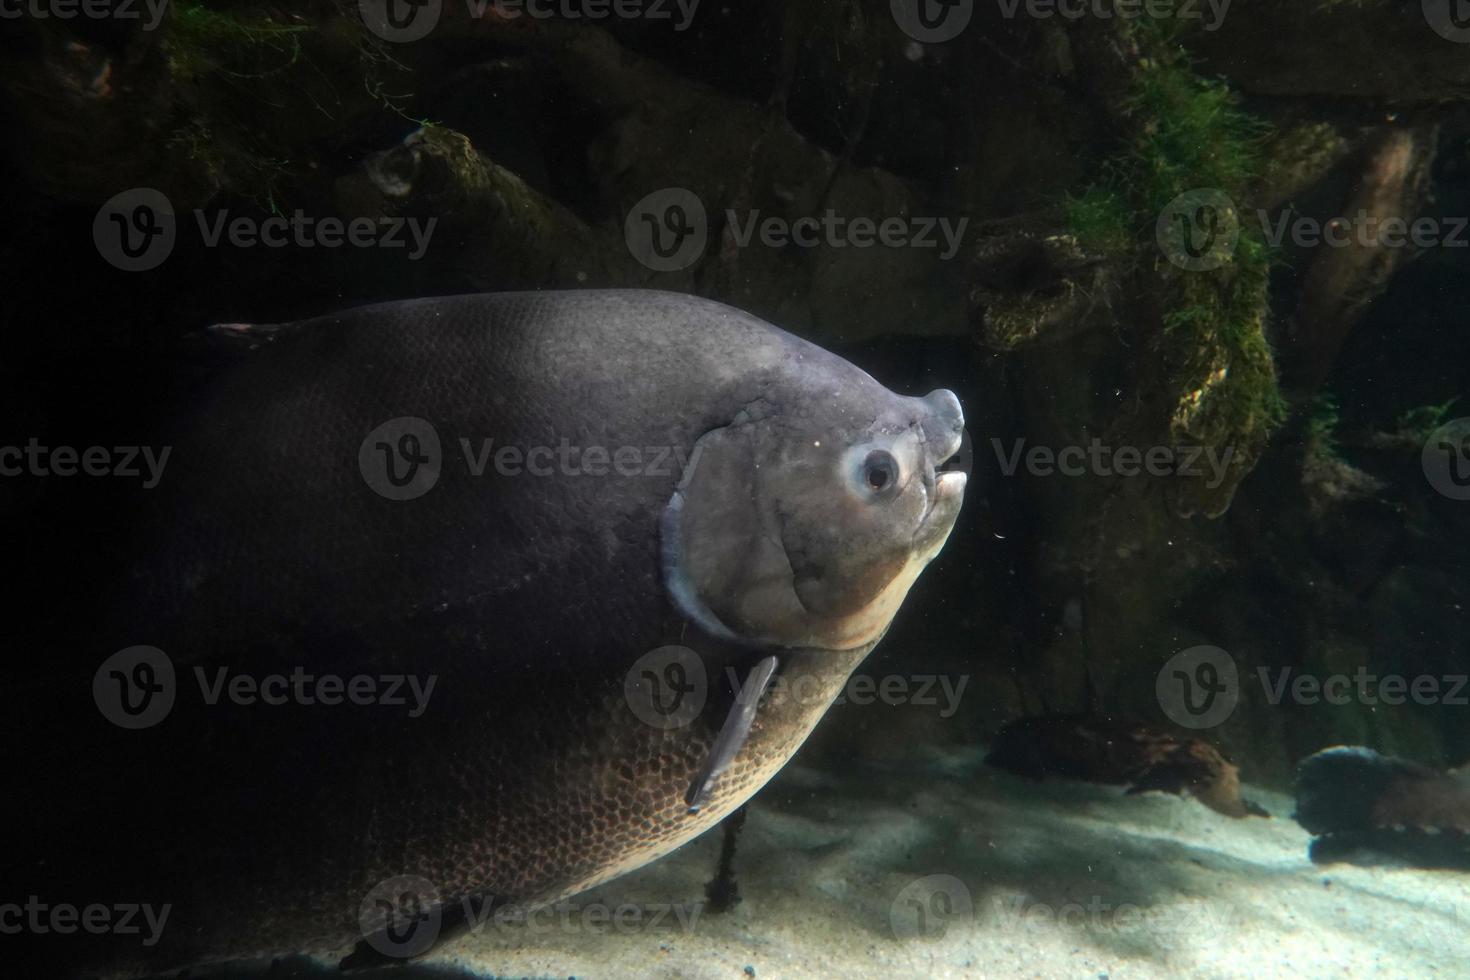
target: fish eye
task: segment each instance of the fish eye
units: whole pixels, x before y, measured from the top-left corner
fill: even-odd
[[[862,467],[863,480],[869,490],[876,494],[887,491],[897,483],[899,472],[898,463],[891,453],[881,449],[870,452],[864,460]]]

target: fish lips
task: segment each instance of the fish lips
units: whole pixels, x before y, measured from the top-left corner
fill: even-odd
[[[963,413],[957,395],[946,389],[938,389],[921,400],[929,411],[920,424],[930,456],[931,469],[925,481],[929,496],[929,506],[914,536],[914,552],[931,559],[945,543],[958,515],[973,464],[972,442],[964,423]]]

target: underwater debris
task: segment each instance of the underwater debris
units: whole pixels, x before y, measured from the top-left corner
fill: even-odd
[[[1129,785],[1128,794],[1157,791],[1195,798],[1214,811],[1233,818],[1270,815],[1261,807],[1240,797],[1239,769],[1223,757],[1214,747],[1199,739],[1183,738],[1140,723],[1104,720],[1085,715],[1051,714],[1022,718],[1007,724],[996,734],[986,764],[1030,779],[1060,778],[1110,785]]]
[[[1444,772],[1411,761],[1384,755],[1363,746],[1336,746],[1306,758],[1298,768],[1296,821],[1315,836],[1309,852],[1314,863],[1403,864],[1417,867],[1470,870],[1470,764]]]
[[[1042,227],[1007,227],[998,222],[993,228],[981,228],[982,238],[976,248],[970,299],[972,324],[981,345],[994,350],[1011,351],[1035,344],[1063,342],[1110,316],[1121,283],[1116,257],[1101,248],[1092,248],[1081,237]]]
[[[722,840],[716,875],[705,886],[708,910],[717,913],[727,912],[742,900],[733,869],[733,861],[738,838],[746,820],[748,805],[742,805],[721,822]]]

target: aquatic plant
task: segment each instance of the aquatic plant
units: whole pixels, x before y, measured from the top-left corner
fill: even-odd
[[[1197,75],[1190,56],[1178,42],[1178,25],[1144,18],[1127,30],[1139,52],[1120,111],[1127,131],[1120,149],[1100,165],[1102,178],[1062,207],[1070,231],[1093,248],[1124,255],[1138,273],[1140,288],[1157,298],[1162,328],[1158,335],[1166,382],[1178,392],[1169,425],[1176,441],[1235,448],[1236,479],[1249,470],[1270,432],[1280,426],[1287,414],[1266,329],[1271,256],[1258,231],[1239,221],[1239,241],[1216,270],[1183,272],[1159,260],[1152,237],[1159,215],[1183,193],[1207,189],[1220,191],[1236,202],[1247,199],[1250,182],[1265,168],[1262,149],[1271,128],[1240,108],[1238,97],[1226,83]]]
[[[341,15],[336,3],[311,3],[287,17],[272,9],[184,0],[171,6],[165,45],[169,70],[182,111],[167,143],[191,161],[209,186],[243,196],[277,214],[282,190],[310,167],[296,153],[320,138],[323,118],[336,126],[356,112],[358,101],[402,113],[395,97],[385,94],[383,70],[400,68],[356,19]],[[280,116],[280,109],[294,99],[312,106],[318,115],[314,126]]]
[[[1432,404],[1409,409],[1400,414],[1397,420],[1398,429],[1401,433],[1417,442],[1421,442],[1447,421],[1451,412],[1460,399],[1457,395],[1439,404]]]
[[[1336,431],[1340,423],[1340,408],[1336,398],[1331,393],[1322,393],[1315,398],[1308,413],[1306,423],[1306,443],[1310,452],[1333,457],[1337,455]]]
[[[1121,252],[1131,247],[1137,230],[1134,211],[1122,193],[1109,186],[1095,185],[1087,188],[1081,193],[1067,198],[1064,204],[1064,214],[1067,227],[1081,246],[1090,250],[1108,253]]]
[[[177,77],[188,78],[217,71],[236,78],[258,78],[270,73],[286,70],[302,56],[300,36],[314,29],[306,24],[280,24],[264,13],[229,13],[191,1],[173,4],[174,16],[170,26],[169,41],[170,64]],[[261,59],[262,63],[252,72],[239,71],[237,66],[254,59]],[[280,55],[280,63],[271,67],[265,60]]]

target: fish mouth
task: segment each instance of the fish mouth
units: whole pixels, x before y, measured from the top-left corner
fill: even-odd
[[[925,523],[933,519],[944,501],[961,497],[967,485],[971,467],[968,455],[958,450],[944,459],[937,461],[934,473],[934,494]],[[964,446],[968,447],[968,434],[966,433]]]
[[[971,468],[972,453],[961,404],[957,396],[949,389],[937,389],[917,400],[922,411],[918,426],[929,464],[923,480],[928,496],[928,505],[914,536],[914,553],[930,558],[946,540],[956,518]]]
[[[959,442],[948,455],[936,461],[935,466],[936,481],[943,481],[946,476],[958,474],[967,480],[972,470],[973,462],[972,442],[968,429],[961,429]]]
[[[933,557],[944,544],[956,521],[972,466],[971,441],[967,430],[960,429],[954,438],[948,452],[934,460],[932,473],[929,504],[914,537],[914,552],[926,559]]]

